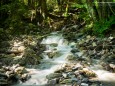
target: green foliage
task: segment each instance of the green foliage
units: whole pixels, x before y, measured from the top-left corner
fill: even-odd
[[[57,7],[57,0],[47,0],[47,8],[49,11],[53,11],[53,9],[57,9],[58,5]]]
[[[86,26],[85,26],[83,30],[80,31],[85,34],[89,34],[92,35],[93,22],[88,23]]]
[[[20,0],[5,0],[5,2],[1,1],[0,2],[1,4],[0,9],[0,13],[2,16],[0,14],[0,23],[1,23],[0,28],[4,28],[8,30],[6,31],[13,34],[28,33],[31,31],[37,30],[37,26],[36,25],[39,20],[40,26],[44,26],[45,25],[46,27],[54,22],[53,21],[58,20],[58,16],[62,21],[65,17],[71,20],[68,22],[74,22],[74,24],[79,22],[80,23],[84,22],[87,24],[84,31],[88,32],[93,31],[94,34],[102,35],[107,31],[108,31],[111,25],[114,24],[115,24],[115,19],[112,15],[112,17],[109,17],[113,14],[115,14],[114,11],[114,5],[113,7],[110,3],[108,6],[108,7],[103,4],[101,7],[99,3],[96,3],[100,0],[93,0],[95,1],[87,0],[43,0],[45,1],[41,0]],[[42,14],[44,14],[46,18],[41,18],[43,17]],[[48,14],[53,14],[53,18],[51,15],[49,16]],[[111,0],[111,1],[115,1],[115,0]],[[4,14],[6,15],[4,16],[3,16]],[[105,0],[108,1],[110,0]],[[52,23],[51,21],[52,18]],[[103,9],[100,9],[101,8]],[[42,24],[44,25],[41,25]]]
[[[72,3],[71,7],[78,8],[84,8],[86,6],[84,4],[80,5],[82,4]]]
[[[93,30],[94,34],[100,36],[104,36],[104,33],[109,30],[110,30],[111,25],[115,24],[115,16],[111,16],[109,19],[105,19],[95,22]]]
[[[0,11],[5,12],[3,13],[7,14],[7,18],[5,19],[4,17],[1,23],[2,23],[6,26],[4,27],[0,26],[0,27],[8,29],[7,30],[6,29],[7,33],[14,34],[19,35],[17,34],[22,34],[27,33],[27,35],[30,31],[31,34],[30,28],[32,30],[33,27],[34,29],[34,24],[30,24],[31,20],[31,16],[32,16],[33,11],[34,10],[30,11],[25,4],[20,1],[16,0],[16,1],[6,4],[2,5],[0,9]]]

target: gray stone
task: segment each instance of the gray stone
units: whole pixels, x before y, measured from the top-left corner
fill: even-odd
[[[58,84],[59,79],[56,78],[56,79],[49,80],[48,83],[50,85],[54,85]]]
[[[83,77],[82,82],[88,82],[90,80],[88,78],[84,78]]]
[[[76,48],[74,48],[70,51],[73,53],[79,52],[80,51]]]
[[[14,71],[15,73],[20,74],[27,73],[27,69],[26,71],[25,67],[17,67]]]
[[[56,47],[59,45],[57,43],[53,43],[49,45],[52,45],[50,46]]]
[[[53,79],[57,78],[62,77],[62,74],[60,73],[52,73],[46,76],[46,78],[50,80]]]
[[[23,82],[27,80],[32,76],[30,76],[27,74],[22,74],[20,78],[22,82],[23,80]]]
[[[81,83],[81,86],[90,86],[86,83]]]
[[[68,77],[68,74],[66,73],[62,73],[63,77],[66,78]]]
[[[72,83],[72,79],[65,79],[59,82],[62,84],[67,84]]]
[[[68,61],[75,60],[77,59],[76,56],[72,55],[74,54],[69,54],[66,58]]]
[[[72,79],[72,81],[76,81],[77,83],[78,79],[74,77],[70,79]]]
[[[64,72],[66,68],[59,68],[61,69],[57,69],[55,72],[55,73],[59,73]]]
[[[62,55],[59,51],[55,50],[51,50],[53,51],[47,53],[48,57],[51,58],[58,57]]]

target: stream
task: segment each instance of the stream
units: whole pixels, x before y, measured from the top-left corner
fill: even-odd
[[[23,86],[27,85],[34,86],[46,86],[48,81],[46,78],[46,76],[63,66],[65,63],[69,63],[66,58],[67,58],[68,55],[72,53],[71,52],[72,48],[74,48],[76,43],[74,42],[69,42],[65,39],[64,38],[60,32],[54,32],[52,33],[48,36],[42,40],[41,44],[45,45],[46,46],[46,50],[42,53],[43,59],[42,61],[41,59],[41,64],[32,66],[32,67],[27,69],[30,73],[31,74],[31,78],[25,82],[20,82],[19,84],[15,85],[12,86]],[[94,61],[94,64],[89,67],[89,69],[93,70],[98,76],[98,80],[102,82],[103,84],[99,86],[115,86],[115,74],[113,73],[107,72],[109,71],[103,70],[103,69],[98,62],[99,61]],[[78,52],[77,55],[80,56],[82,55],[82,52]],[[68,86],[68,85],[61,85],[64,86]],[[82,86],[86,86],[88,85],[84,85]],[[69,86],[72,86],[70,84]]]

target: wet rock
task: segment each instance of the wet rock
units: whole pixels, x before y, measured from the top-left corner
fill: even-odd
[[[78,80],[81,80],[82,83],[82,79],[85,77],[81,74],[80,73],[77,77]]]
[[[46,78],[50,80],[53,79],[57,78],[62,77],[62,74],[60,73],[52,73],[46,76]]]
[[[38,48],[41,52],[45,50],[46,48],[46,46],[42,44],[37,43],[39,44],[37,46]]]
[[[57,57],[61,56],[61,53],[59,51],[55,50],[52,51],[47,53],[48,57],[51,58]]]
[[[79,51],[86,50],[88,49],[84,46],[83,46],[79,48],[81,50]],[[87,47],[88,47],[88,46],[87,45]]]
[[[108,63],[102,62],[101,64],[104,69],[109,71],[111,69]]]
[[[74,77],[70,79],[72,79],[72,81],[78,82],[80,80],[78,78]]]
[[[72,72],[72,68],[70,67],[66,67],[66,71],[64,72],[70,72],[68,73]]]
[[[65,71],[67,69],[65,68],[61,68],[57,69],[54,73],[61,73]]]
[[[112,54],[108,57],[111,59],[115,59],[115,54]]]
[[[90,86],[86,83],[81,83],[81,86]]]
[[[83,68],[83,70],[80,70],[80,73],[84,75],[86,77],[96,77],[97,75],[92,71],[86,68]]]
[[[102,83],[97,79],[99,78],[93,78],[88,80],[90,81],[88,82],[90,85],[91,86],[104,86],[106,85],[102,85]]]
[[[7,71],[11,70],[11,67],[9,66],[2,66],[3,70]]]
[[[110,68],[114,71],[112,72],[115,72],[115,64],[109,64]]]
[[[65,78],[69,77],[68,76],[68,74],[66,73],[62,73],[62,76]]]
[[[109,53],[105,53],[102,57],[101,59],[103,60],[108,59],[109,55],[111,54]]]
[[[76,76],[77,77],[80,75],[79,71],[75,71],[74,73]]]
[[[82,65],[78,63],[79,64],[77,64],[71,69],[74,71],[82,69],[84,67]]]
[[[83,33],[77,33],[75,36],[77,39],[83,36]]]
[[[70,51],[73,53],[79,52],[80,51],[76,48],[74,48]]]
[[[79,57],[77,54],[76,56],[72,54],[70,54],[65,58],[69,61],[73,61],[72,60],[74,61],[78,59],[76,58],[80,58]]]
[[[89,45],[88,44],[87,49],[92,50],[94,50],[94,47],[92,45]]]
[[[73,82],[72,86],[79,86],[77,82]]]
[[[115,72],[115,64],[109,63],[111,64],[102,62],[101,64],[105,70],[113,72]]]
[[[81,85],[82,81],[80,80],[76,83],[79,85]]]
[[[12,70],[14,70],[18,67],[20,67],[20,65],[18,64],[13,64],[12,68],[11,66]]]
[[[92,37],[89,35],[85,37],[88,39],[90,39]]]
[[[18,63],[21,65],[28,65],[26,64],[32,65],[39,64],[41,59],[42,58],[36,55],[36,54],[31,52],[27,52],[21,59],[20,58]]]
[[[108,53],[104,54],[101,59],[106,62],[110,62],[108,63],[114,62],[115,58],[115,55],[110,53],[109,51]]]
[[[72,80],[70,79],[65,79],[61,81],[60,80],[60,84],[71,84],[72,82]]]
[[[53,43],[49,45],[52,45],[50,46],[56,47],[59,45],[57,43]]]
[[[27,73],[27,70],[23,67],[18,67],[13,71],[18,74],[22,74]]]
[[[24,82],[30,78],[31,78],[31,76],[25,73],[26,74],[22,74],[20,77],[20,79],[23,83]]]
[[[97,46],[96,42],[93,42],[92,45],[93,47]]]
[[[49,80],[47,83],[51,86],[53,85],[53,86],[57,84],[58,84],[59,81],[60,80],[56,78],[56,79]]]
[[[7,79],[10,84],[17,83],[19,79],[19,76],[15,73],[9,75],[8,79]]]
[[[3,70],[5,70],[1,73],[0,71],[0,83],[1,81],[0,86],[3,84],[5,84],[9,85],[10,84],[11,85],[18,82],[19,80],[23,81],[27,81],[25,80],[29,79],[29,75],[27,74],[27,70],[23,67],[22,67],[18,64],[11,66],[6,67],[8,66],[3,66]],[[6,80],[6,81],[5,82],[5,80]]]
[[[89,86],[104,86],[102,84],[98,83],[93,83]]]
[[[103,48],[104,47],[99,45],[94,49],[97,51],[101,51]]]
[[[83,82],[87,83],[89,80],[88,78],[83,78],[82,81]]]
[[[15,74],[13,70],[9,70],[11,71],[6,71],[6,73],[5,74],[9,77]]]
[[[24,52],[25,48],[24,46],[20,46],[20,48],[19,46],[17,50],[20,52]]]

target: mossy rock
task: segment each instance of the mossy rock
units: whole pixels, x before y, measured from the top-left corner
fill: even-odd
[[[46,78],[50,80],[53,79],[57,78],[62,77],[62,74],[60,73],[52,73],[46,76]]]
[[[72,83],[72,79],[65,79],[61,81],[60,80],[60,84],[71,84]]]

